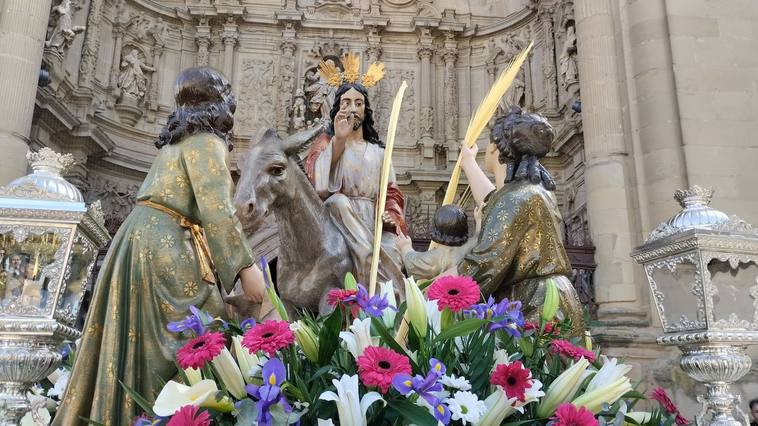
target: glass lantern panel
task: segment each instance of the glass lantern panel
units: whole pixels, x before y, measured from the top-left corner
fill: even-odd
[[[67,228],[45,228],[20,224],[0,227],[0,316],[38,316],[51,314],[53,301],[61,274],[66,246],[71,230]]]
[[[665,332],[676,332],[688,330],[705,329],[705,311],[702,299],[702,281],[697,268],[690,257],[673,261],[676,262],[653,266],[651,276],[657,290],[654,295],[656,305],[661,315]]]
[[[90,240],[81,234],[77,233],[73,243],[68,265],[64,290],[56,314],[59,319],[73,326],[76,320],[92,269],[97,256],[98,250]]]
[[[756,305],[758,301],[758,265],[753,260],[745,263],[734,261],[730,262],[717,259],[712,259],[708,264],[713,296],[713,322],[710,327],[720,328],[756,330]]]

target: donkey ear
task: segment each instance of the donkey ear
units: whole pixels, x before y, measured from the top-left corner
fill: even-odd
[[[259,129],[251,139],[250,147],[260,144],[260,143],[274,139],[278,142],[280,139],[277,133],[274,129],[268,128]]]
[[[308,148],[308,147],[313,140],[326,129],[322,123],[311,128],[292,135],[283,141],[283,149],[286,155],[288,156],[296,154]]]

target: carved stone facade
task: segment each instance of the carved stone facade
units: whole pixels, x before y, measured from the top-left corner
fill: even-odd
[[[153,141],[173,108],[172,83],[181,69],[202,64],[224,70],[238,96],[233,163],[260,129],[269,127],[286,134],[310,125],[328,114],[331,92],[313,71],[321,59],[338,63],[344,52],[358,52],[364,67],[377,60],[385,62],[387,75],[369,94],[381,138],[385,138],[392,99],[403,80],[408,83],[398,127],[393,163],[406,200],[412,235],[421,247],[429,237],[430,218],[441,200],[458,152],[458,145],[480,100],[514,55],[534,40],[534,48],[502,104],[517,104],[546,116],[557,130],[555,144],[545,164],[558,182],[556,194],[563,215],[566,240],[583,301],[598,305],[598,318],[613,327],[592,330],[606,346],[642,366],[640,378],[665,384],[675,381],[681,385],[680,404],[695,392],[692,383],[671,368],[674,357],[654,344],[658,324],[650,309],[644,277],[629,257],[630,248],[676,207],[668,200],[672,191],[692,183],[717,185],[720,207],[757,223],[758,199],[742,173],[755,181],[755,123],[755,79],[756,61],[743,52],[758,49],[758,37],[737,18],[758,18],[758,6],[722,0],[687,6],[683,0],[669,2],[660,11],[650,2],[595,0],[232,0],[47,0],[45,7],[50,16],[47,34],[31,25],[27,37],[49,43],[43,61],[51,83],[38,89],[31,133],[24,118],[7,111],[0,117],[0,139],[14,142],[12,158],[22,158],[23,144],[74,153],[79,163],[70,176],[90,200],[101,199],[110,231],[114,231],[132,208],[135,194],[156,153]],[[278,242],[272,227],[254,237],[255,251],[274,258]],[[8,181],[23,171],[1,157],[0,177]],[[138,85],[123,77],[125,61],[144,75]],[[6,88],[11,101],[28,97],[27,84]],[[481,157],[489,136],[484,133],[479,142]],[[714,158],[731,158],[716,165]]]

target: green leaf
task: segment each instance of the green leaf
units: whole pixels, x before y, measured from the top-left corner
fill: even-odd
[[[120,380],[119,382],[124,389],[129,395],[144,411],[147,414],[151,417],[154,417],[155,415],[152,409],[152,405],[143,397],[138,393]]]
[[[246,426],[256,424],[257,420],[257,407],[255,403],[251,399],[247,398],[240,401],[237,407],[238,413],[236,426]]]
[[[381,319],[372,317],[371,320],[374,328],[379,334],[382,339],[390,348],[399,353],[403,355],[408,357],[412,367],[414,371],[419,371],[418,365],[414,361],[400,345],[396,341],[389,333]]]
[[[397,400],[395,401],[391,401],[387,404],[399,413],[407,422],[407,424],[414,424],[418,426],[437,426],[437,421],[428,411],[428,410],[406,400]]]
[[[106,426],[102,423],[100,423],[96,421],[80,416],[80,419],[88,424],[98,426]]]
[[[358,289],[357,282],[357,281],[351,272],[349,272],[345,275],[344,282],[344,288],[348,290],[354,289]]]
[[[476,318],[470,318],[456,323],[440,333],[435,339],[435,345],[445,340],[467,335],[479,329],[485,325],[487,321]]]
[[[423,279],[416,282],[416,283],[420,290],[422,290],[422,291],[427,287],[433,283],[433,280],[427,279]]]
[[[342,324],[342,314],[340,309],[335,309],[329,316],[324,323],[324,325],[319,332],[318,340],[319,342],[319,350],[318,357],[319,365],[324,365],[328,364],[339,345],[339,334]]]
[[[633,390],[626,393],[622,396],[622,399],[630,399],[643,400],[647,399],[645,395],[635,390]]]

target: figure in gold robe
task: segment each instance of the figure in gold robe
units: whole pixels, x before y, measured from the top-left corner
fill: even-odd
[[[248,299],[260,302],[264,291],[258,270],[249,267],[254,263],[232,203],[233,184],[228,165],[229,138],[236,104],[230,86],[220,74],[208,68],[194,68],[182,72],[178,77],[175,90],[177,107],[156,144],[160,149],[137,196],[137,205],[115,235],[97,281],[70,381],[53,424],[70,426],[82,423],[82,417],[108,425],[131,424],[139,408],[121,386],[120,381],[152,401],[162,388],[162,383],[176,375],[175,352],[184,342],[182,336],[168,331],[166,324],[186,318],[190,304],[217,316],[226,316],[220,287],[230,292],[238,275]]]
[[[366,88],[358,83],[345,83],[336,91],[335,102],[330,114],[333,124],[324,136],[315,142],[306,158],[305,167],[306,173],[328,209],[335,224],[343,235],[351,255],[356,279],[361,283],[368,284],[373,245],[376,209],[381,171],[384,157],[384,149],[373,126],[373,119]],[[394,172],[390,173],[385,211],[381,214],[384,224],[378,273],[378,281],[383,282],[392,280],[398,290],[402,288],[401,258],[394,242],[394,232],[406,232],[403,209],[404,199],[396,184]]]
[[[526,319],[536,319],[544,302],[546,279],[552,278],[560,293],[560,315],[568,316],[572,321],[572,334],[582,335],[584,331],[583,311],[576,292],[567,276],[572,270],[560,237],[561,219],[556,200],[552,192],[555,187],[553,179],[539,161],[549,150],[554,136],[552,127],[542,116],[522,112],[519,107],[513,107],[506,115],[497,119],[492,133],[499,152],[499,162],[506,165],[505,184],[497,191],[475,162],[476,148],[462,147],[463,154],[462,167],[470,183],[474,198],[484,204],[482,226],[475,245],[464,257],[457,269],[459,273],[471,276],[478,282],[485,297],[493,294],[498,300],[504,297],[521,301]]]

